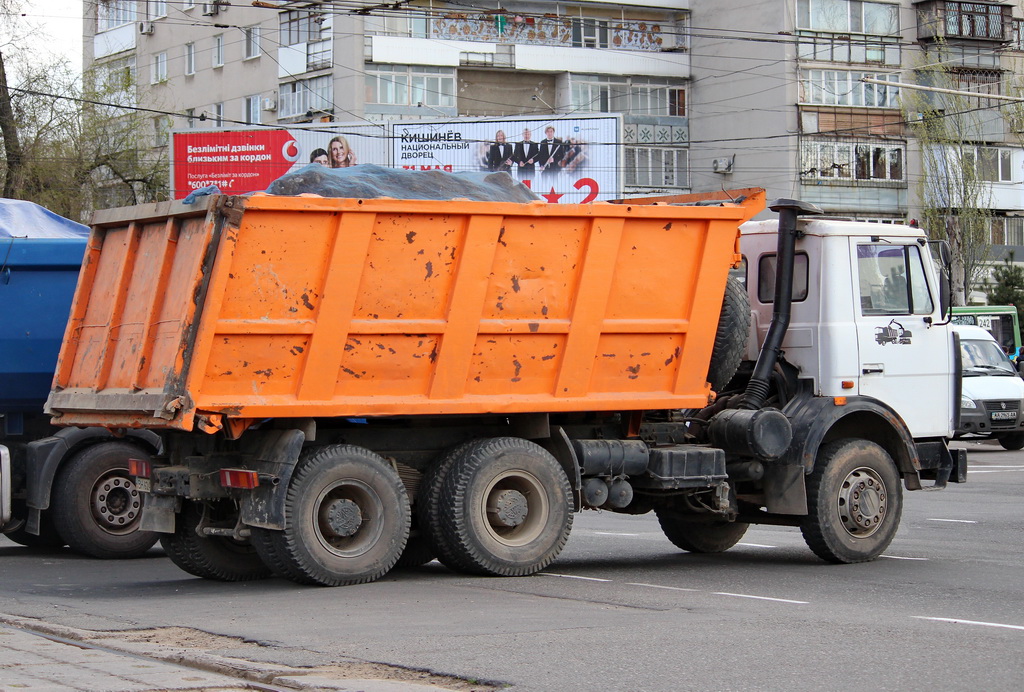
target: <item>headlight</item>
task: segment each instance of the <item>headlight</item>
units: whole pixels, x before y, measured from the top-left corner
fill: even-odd
[[[962,396],[961,401],[961,409],[976,409],[977,405],[974,400],[966,396]]]

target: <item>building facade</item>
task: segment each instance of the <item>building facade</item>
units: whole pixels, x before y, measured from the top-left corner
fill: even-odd
[[[85,64],[109,82],[137,85],[125,98],[170,115],[153,115],[153,146],[166,146],[168,131],[248,125],[409,122],[442,118],[622,113],[621,193],[704,191],[753,186],[768,188],[770,196],[799,198],[819,205],[831,214],[887,222],[915,219],[930,196],[952,195],[949,206],[973,204],[992,209],[991,240],[998,245],[1024,246],[1024,154],[1019,103],[989,98],[1020,93],[1023,13],[1013,2],[930,0],[750,0],[738,3],[704,0],[601,2],[486,1],[473,3],[420,0],[392,3],[319,1],[239,3],[144,0],[95,0],[85,3]],[[967,201],[935,188],[935,161],[945,174],[970,164],[979,186]],[[920,141],[912,122],[927,115],[958,124],[960,142]],[[915,91],[919,111],[908,112],[910,92],[900,84],[932,82],[971,94],[957,97]]]

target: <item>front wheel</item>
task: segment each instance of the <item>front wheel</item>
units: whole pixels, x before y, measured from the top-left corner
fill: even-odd
[[[440,539],[433,540],[440,560],[450,568],[469,573],[493,576],[522,576],[540,571],[557,557],[569,536],[572,523],[572,495],[567,476],[557,460],[543,448],[525,439],[507,437],[476,441],[455,451],[440,485],[438,498],[428,498],[427,506],[432,514],[425,523],[428,528],[442,533]]]
[[[234,524],[237,511],[230,501],[223,501],[207,504],[186,500],[177,518],[175,533],[161,536],[161,545],[172,562],[187,573],[206,579],[229,582],[247,581],[267,578],[272,574],[249,542],[225,536],[202,536],[197,530],[202,525],[221,528],[231,528]]]
[[[53,518],[57,531],[72,549],[99,558],[135,558],[145,553],[156,543],[158,536],[153,532],[139,530],[142,501],[134,480],[128,473],[129,458],[149,459],[149,455],[137,446],[118,441],[95,444],[77,453],[69,459],[58,475],[53,491]]]
[[[892,541],[898,528],[902,510],[902,490],[896,466],[886,451],[876,443],[859,439],[842,439],[825,444],[819,451],[814,470],[808,480],[808,514],[800,526],[806,543],[814,553],[824,560],[835,563],[854,563],[872,560],[882,553]]]
[[[1001,446],[1006,450],[1015,451],[1024,449],[1024,433],[1011,433],[1002,435],[997,438]]]
[[[394,566],[403,552],[409,535],[411,510],[408,496],[398,472],[381,457],[367,449],[349,445],[333,445],[318,449],[300,458],[286,495],[284,531],[253,528],[253,542],[261,557],[275,572],[297,583],[336,586],[364,583],[378,579]]]

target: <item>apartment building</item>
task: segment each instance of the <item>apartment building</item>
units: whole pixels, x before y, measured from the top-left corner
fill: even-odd
[[[153,146],[166,146],[169,130],[216,128],[241,125],[296,125],[304,123],[388,123],[442,118],[550,115],[555,118],[597,113],[620,113],[623,117],[622,192],[688,190],[687,85],[690,69],[686,40],[689,2],[593,2],[447,2],[416,0],[382,4],[375,2],[276,2],[242,3],[145,0],[95,0],[85,3],[85,65],[111,84],[135,84],[130,95],[139,105],[180,115],[153,115]]]
[[[773,195],[797,198],[818,204],[829,213],[884,222],[911,220],[919,216],[923,198],[937,194],[925,163],[933,148],[948,149],[953,144],[918,141],[908,121],[926,114],[955,122],[967,155],[959,158],[942,152],[929,158],[947,171],[959,161],[974,162],[980,188],[973,200],[994,212],[991,240],[996,244],[1024,245],[1024,149],[1009,125],[1014,109],[986,96],[1020,92],[1022,47],[1020,9],[1007,2],[812,0],[752,0],[741,4],[692,2],[692,77],[690,85],[691,179],[695,190],[756,185],[767,187]],[[900,83],[929,84],[978,95],[958,96],[901,89]],[[901,106],[913,103],[922,110],[906,113]]]

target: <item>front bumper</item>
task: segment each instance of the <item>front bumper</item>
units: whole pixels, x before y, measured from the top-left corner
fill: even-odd
[[[956,436],[971,435],[979,435],[991,437],[1006,433],[1024,432],[1024,414],[1021,410],[1021,401],[985,400],[978,401],[979,407],[972,409],[962,408],[960,414],[960,425],[956,432]],[[1012,414],[1013,418],[1000,418]]]

